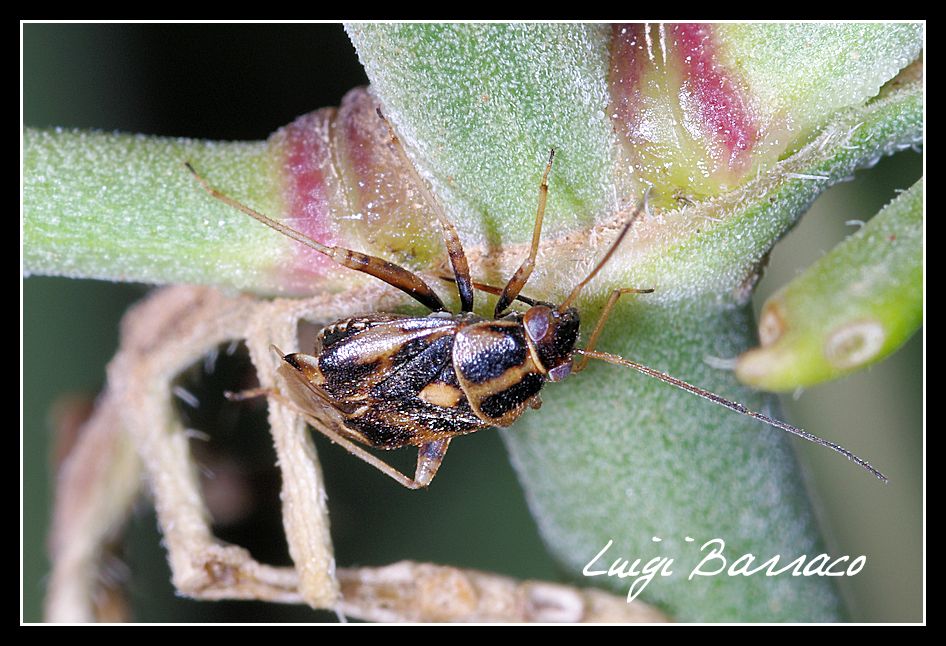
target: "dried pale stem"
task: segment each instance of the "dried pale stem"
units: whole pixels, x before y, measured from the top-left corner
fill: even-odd
[[[244,548],[223,543],[213,536],[186,434],[171,405],[175,376],[223,343],[244,339],[263,388],[274,388],[279,358],[270,350],[272,344],[295,349],[300,321],[339,318],[353,306],[384,303],[390,298],[369,287],[354,304],[351,292],[340,297],[262,302],[246,297],[227,297],[209,288],[176,287],[159,290],[125,316],[121,348],[109,367],[109,385],[60,471],[50,548],[53,566],[46,606],[47,621],[80,622],[122,619],[123,600],[114,593],[104,566],[108,545],[115,540],[138,493],[142,470],[147,475],[168,553],[174,585],[181,594],[200,599],[253,599],[287,603],[302,603],[373,621],[664,621],[663,616],[643,604],[626,604],[623,599],[601,592],[535,582],[519,582],[498,575],[406,562],[385,567],[342,570],[336,575],[322,480],[311,437],[299,412],[276,401],[271,402],[269,418],[283,481],[283,519],[294,568],[273,567],[256,562]]]
[[[623,597],[592,589],[581,589],[569,586],[536,581],[520,581],[492,573],[406,561],[402,561],[385,567],[340,569],[338,573],[342,592],[341,608],[348,615],[370,620],[388,622],[595,622],[655,623],[668,621],[667,617],[652,607],[637,601],[629,603]]]
[[[121,422],[119,401],[109,390],[103,395],[92,418],[87,421],[75,446],[60,466],[55,487],[56,502],[48,546],[53,569],[49,580],[45,611],[47,620],[58,622],[84,622],[122,619],[122,611],[108,612],[107,608],[118,609],[122,604],[115,603],[111,590],[114,581],[108,576],[104,563],[109,546],[119,534],[140,488],[141,463]]]
[[[257,564],[244,548],[222,544],[212,535],[186,433],[172,407],[173,380],[189,366],[224,343],[245,338],[264,385],[270,386],[275,369],[268,344],[293,345],[300,315],[286,315],[285,310],[302,307],[298,302],[283,301],[260,303],[248,297],[228,298],[209,288],[177,287],[160,290],[128,314],[123,322],[121,349],[109,366],[108,398],[89,423],[93,429],[99,423],[126,434],[136,448],[154,496],[156,510],[168,550],[174,585],[183,594],[201,599],[247,598],[289,602],[300,598],[317,607],[333,607],[338,595],[322,480],[311,439],[299,417],[275,404],[270,410],[270,422],[279,463],[284,472],[282,497],[288,544],[299,571]],[[114,522],[94,522],[107,514],[119,519],[133,500],[130,495],[121,510],[106,506],[107,496],[87,497],[73,504],[63,498],[57,499],[57,518],[70,512],[68,507],[83,510],[82,521],[56,525],[57,542],[68,545],[85,533],[95,537],[96,527],[113,527]],[[106,492],[117,488],[107,473],[88,465],[63,472],[60,491],[73,490],[84,476],[93,478],[95,485]],[[56,621],[84,621],[93,617],[92,612],[63,612],[60,607],[81,608],[81,597],[69,603],[50,603],[47,618]],[[62,577],[70,578],[70,566],[54,550],[54,584]],[[89,573],[96,554],[86,549],[77,558]],[[75,451],[83,451],[96,435],[86,434]],[[49,594],[52,601],[60,596],[58,584]],[[264,329],[268,338],[258,339]]]

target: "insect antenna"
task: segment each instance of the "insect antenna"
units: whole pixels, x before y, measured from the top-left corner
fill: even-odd
[[[621,231],[606,253],[586,277],[574,287],[572,291],[565,300],[558,308],[558,312],[564,312],[577,298],[580,294],[582,290],[608,262],[617,249],[632,226],[639,218],[643,213],[647,212],[647,203],[650,192],[650,188],[648,188],[645,193],[641,204],[635,207],[631,215]]]
[[[829,441],[791,425],[751,410],[739,403],[728,400],[720,396],[662,372],[616,355],[602,352],[576,349],[575,352],[587,357],[618,365],[632,368],[646,375],[653,377],[722,406],[732,411],[746,415],[806,440],[833,450],[859,465],[884,482],[888,482],[887,477],[869,463],[838,444]]]

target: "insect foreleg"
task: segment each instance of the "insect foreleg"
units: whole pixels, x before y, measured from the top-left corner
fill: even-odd
[[[639,294],[652,293],[655,289],[622,288],[624,289],[615,289],[611,294],[590,336],[585,348],[586,351],[593,351],[596,345],[597,341],[612,310],[619,298],[624,294]],[[584,369],[589,359],[588,355],[582,355],[574,365],[571,372],[579,372]]]
[[[577,299],[583,289],[609,261],[635,222],[639,219],[641,215],[647,212],[647,203],[649,195],[651,189],[649,187],[645,192],[642,203],[633,209],[624,226],[604,255],[598,262],[587,276],[574,287],[572,291],[559,307],[558,310],[562,312],[566,311]]]

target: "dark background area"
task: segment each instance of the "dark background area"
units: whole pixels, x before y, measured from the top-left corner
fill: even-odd
[[[261,140],[302,113],[339,103],[346,90],[368,83],[348,38],[339,25],[29,25],[23,25],[23,115],[28,127],[62,126],[227,140]],[[887,487],[838,465],[838,456],[817,447],[799,447],[811,469],[821,499],[829,543],[854,535],[862,539],[870,562],[882,564],[845,583],[856,620],[916,621],[921,618],[922,342],[918,336],[890,361],[841,382],[819,387],[786,404],[790,420],[872,458],[894,481]],[[562,575],[543,548],[497,433],[483,432],[455,442],[431,491],[407,492],[340,449],[317,439],[329,491],[333,534],[339,565],[380,565],[406,559],[480,568],[524,578],[559,580]],[[53,403],[67,393],[95,394],[103,385],[105,365],[116,349],[118,322],[125,309],[148,292],[145,286],[33,276],[23,281],[23,620],[39,621],[48,562],[43,547],[50,513],[49,412]],[[921,174],[921,155],[907,151],[858,174],[857,181],[831,189],[791,235],[777,248],[759,296],[770,293],[852,231],[845,220],[866,219]],[[125,544],[136,621],[332,621],[335,616],[303,608],[246,602],[196,602],[174,597],[150,502],[142,501],[136,508]],[[279,476],[272,477],[273,452],[251,406],[221,413],[241,449],[236,454],[254,481],[269,492],[258,506],[271,509]],[[286,559],[278,519],[264,513],[265,528],[247,525],[226,530],[257,554]]]

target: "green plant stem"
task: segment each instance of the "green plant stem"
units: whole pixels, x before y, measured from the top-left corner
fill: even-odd
[[[656,380],[613,365],[592,365],[584,372],[548,390],[543,408],[504,435],[545,540],[576,579],[589,561],[612,539],[615,543],[598,565],[606,570],[618,558],[645,563],[655,557],[673,557],[673,577],[656,576],[641,596],[683,621],[837,621],[844,614],[832,580],[821,577],[730,576],[726,573],[687,581],[688,574],[708,552],[699,548],[710,539],[723,539],[729,564],[746,553],[757,556],[753,568],[777,554],[783,565],[802,554],[811,557],[824,551],[793,456],[789,435],[726,410]],[[732,373],[710,367],[704,358],[733,356],[754,340],[750,308],[708,299],[672,306],[649,306],[644,294],[634,302],[621,303],[598,347],[678,376],[757,410],[777,415],[772,399],[736,385]],[[870,475],[840,460],[839,467],[849,470],[852,486],[881,487]],[[634,578],[597,577],[589,581],[626,594]]]
[[[245,218],[206,196],[182,164],[189,159],[197,169],[212,169],[216,177],[259,208],[273,212],[279,206],[279,183],[271,164],[273,157],[266,142],[226,143],[97,132],[27,129],[24,134],[23,234],[24,268],[27,273],[159,283],[197,283],[258,290],[271,283],[268,269],[285,248],[285,240],[261,227],[246,226]]]
[[[884,208],[865,225],[774,295],[764,305],[760,319],[763,346],[742,356],[736,370],[740,380],[755,387],[775,391],[788,391],[838,378],[883,359],[902,345],[921,326],[923,306],[923,203],[922,182],[918,182]]]

